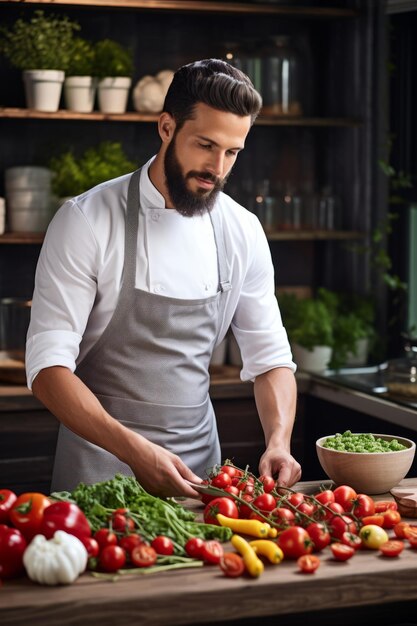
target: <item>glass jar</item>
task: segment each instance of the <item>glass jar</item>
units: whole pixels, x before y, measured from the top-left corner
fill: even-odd
[[[410,399],[412,401],[417,401],[417,338],[406,337],[404,347],[405,353],[404,357],[388,361],[388,366],[386,372],[386,385],[388,393]]]
[[[301,61],[299,53],[291,42],[290,38],[286,36],[278,36],[269,40],[262,52],[262,69],[261,92],[263,100],[263,111],[268,114],[279,115],[300,116],[303,112],[301,101]]]

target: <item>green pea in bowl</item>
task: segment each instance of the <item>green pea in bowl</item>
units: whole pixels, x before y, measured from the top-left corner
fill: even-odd
[[[412,464],[415,455],[416,445],[414,441],[393,435],[362,433],[352,433],[346,430],[344,434],[329,435],[319,438],[316,442],[316,450],[321,466],[328,477],[338,485],[349,485],[359,493],[374,495],[388,492],[400,482],[407,474]]]

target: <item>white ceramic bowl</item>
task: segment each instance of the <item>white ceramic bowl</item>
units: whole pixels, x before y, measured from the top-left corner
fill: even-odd
[[[374,434],[375,436],[389,441],[395,439],[407,448],[403,450],[390,452],[370,453],[365,453],[338,451],[323,446],[325,440],[334,435],[329,435],[322,437],[316,441],[316,451],[321,465],[328,477],[338,485],[349,485],[359,493],[365,493],[370,495],[385,493],[398,484],[407,474],[412,464],[415,455],[416,445],[414,441],[394,435]]]

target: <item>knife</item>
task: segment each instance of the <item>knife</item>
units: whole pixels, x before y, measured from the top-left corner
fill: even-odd
[[[224,493],[221,489],[202,483],[201,484],[192,482],[188,480],[185,480],[186,483],[196,491],[202,494],[206,494],[216,496],[220,496],[224,495]]]

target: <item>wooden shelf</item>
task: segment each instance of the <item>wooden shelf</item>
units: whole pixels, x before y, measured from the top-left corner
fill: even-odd
[[[298,230],[289,230],[277,232],[266,233],[268,241],[287,241],[341,240],[356,240],[361,239],[365,236],[364,233],[353,231],[324,231],[310,230],[306,231]],[[9,232],[0,236],[0,245],[5,244],[42,244],[44,237],[44,233],[15,233]]]
[[[0,118],[17,119],[71,120],[92,121],[132,122],[155,123],[159,120],[159,114],[149,114],[130,111],[123,114],[107,114],[96,111],[89,113],[78,113],[63,109],[53,113],[24,108],[8,107],[0,108]],[[291,126],[314,127],[356,127],[360,126],[362,122],[358,119],[354,118],[339,118],[299,117],[260,115],[254,124],[268,126]]]
[[[313,18],[351,18],[356,17],[360,14],[356,9],[334,7],[284,6],[278,6],[266,3],[250,2],[224,2],[213,0],[71,0],[0,0],[0,3],[25,5],[23,4],[82,6],[86,7],[135,9],[151,11],[166,11],[223,14],[241,14],[272,15]]]

